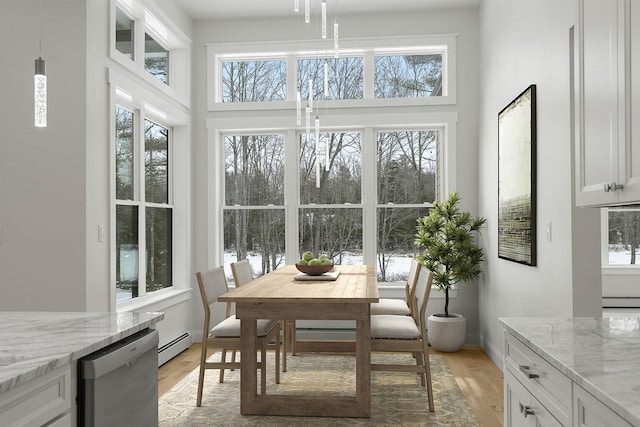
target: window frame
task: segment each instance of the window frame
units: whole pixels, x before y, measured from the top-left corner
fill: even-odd
[[[341,39],[341,56],[362,56],[364,65],[363,74],[363,99],[335,100],[322,101],[330,108],[357,108],[409,106],[450,105],[456,104],[456,37],[446,36],[401,37],[370,39]],[[297,58],[318,58],[333,57],[334,49],[328,49],[324,41],[311,41],[291,42],[250,43],[207,43],[207,111],[240,111],[245,110],[296,109],[296,91],[289,89],[297,87]],[[443,96],[396,98],[376,98],[374,92],[374,56],[397,55],[401,54],[418,55],[442,51],[443,57]],[[264,102],[222,103],[222,94],[221,65],[223,61],[236,60],[262,60],[287,58],[287,88],[286,101]]]
[[[139,0],[111,0],[110,9],[110,58],[117,63],[156,89],[188,108],[190,107],[190,81],[191,41],[166,15],[161,9],[150,3]],[[144,63],[145,55],[145,37],[148,33],[157,43],[168,51],[167,77],[168,83],[163,82],[146,71]],[[117,8],[134,21],[133,60],[116,49],[116,18]]]
[[[110,174],[110,223],[111,227],[110,244],[110,284],[111,306],[120,311],[134,310],[167,298],[176,298],[176,302],[187,299],[190,291],[189,269],[190,237],[188,232],[189,198],[188,191],[175,191],[180,188],[189,188],[189,155],[190,119],[188,113],[176,102],[167,99],[141,85],[138,80],[110,68],[108,77],[110,92],[110,145],[109,152]],[[146,293],[146,277],[144,273],[146,267],[145,207],[169,207],[172,211],[172,286],[154,292]],[[138,241],[145,243],[142,248],[139,244],[138,259],[139,296],[120,302],[116,301],[116,205],[129,205],[138,206]],[[144,176],[144,130],[143,125],[145,118],[169,129],[168,203],[145,202],[141,200],[144,194],[144,181],[139,178]],[[134,183],[133,200],[124,200],[116,199],[115,177],[115,111],[117,105],[134,113]]]

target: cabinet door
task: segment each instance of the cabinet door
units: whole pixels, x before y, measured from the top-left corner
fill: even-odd
[[[625,52],[626,58],[626,72],[628,77],[624,83],[629,86],[624,92],[627,97],[626,101],[628,106],[626,118],[627,127],[626,128],[628,145],[626,149],[626,156],[628,160],[626,166],[626,186],[620,194],[622,201],[636,202],[640,200],[640,24],[640,3],[634,0],[626,2],[625,25],[627,29],[627,48]]]
[[[511,373],[509,369],[504,369],[504,427],[531,427],[533,417],[529,415],[525,416],[525,412],[532,410],[531,405],[531,395],[526,389]]]
[[[633,427],[613,411],[581,387],[574,383],[573,391],[574,397],[574,427],[599,427],[603,426],[612,427]]]
[[[578,78],[576,118],[578,122],[578,128],[576,144],[576,203],[580,206],[614,204],[618,202],[619,191],[605,191],[605,185],[614,183],[623,184],[619,175],[621,163],[624,168],[624,153],[620,153],[621,122],[618,114],[620,103],[619,84],[624,81],[624,69],[620,65],[620,49],[623,44],[620,39],[619,14],[624,12],[624,3],[620,0],[581,0],[578,55]]]
[[[535,399],[519,380],[514,377],[509,369],[505,369],[504,380],[504,384],[505,400],[504,405],[505,427],[563,427],[546,409],[537,399]]]

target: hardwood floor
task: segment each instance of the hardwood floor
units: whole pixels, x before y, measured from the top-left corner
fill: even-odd
[[[440,353],[430,348],[431,354],[441,354],[444,358],[455,379],[470,405],[480,426],[487,427],[503,426],[503,376],[501,371],[479,347],[465,347],[457,353]],[[191,347],[173,359],[161,366],[159,370],[159,395],[161,396],[169,390],[185,376],[199,366],[201,343],[194,343]]]

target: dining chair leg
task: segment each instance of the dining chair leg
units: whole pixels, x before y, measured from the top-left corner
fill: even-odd
[[[275,342],[275,380],[276,384],[280,384],[280,362],[281,332],[283,328],[279,327]]]
[[[233,350],[232,353],[232,363],[235,363],[236,361],[236,350]],[[233,369],[235,368],[230,368],[231,371],[235,370]]]
[[[268,344],[266,339],[262,339],[261,356],[260,364],[261,374],[261,394],[266,394],[266,365],[267,367],[266,358],[266,350],[267,344]]]
[[[283,321],[282,328],[283,345],[282,346],[282,372],[286,372],[287,370],[287,357],[288,340],[289,326],[287,322],[288,321]]]
[[[197,407],[200,407],[202,403],[203,385],[205,369],[205,365],[207,352],[206,346],[204,343],[202,346],[199,374],[198,384],[197,397]]]
[[[291,329],[291,341],[292,355],[296,355],[296,320],[292,320],[290,325]]]
[[[219,381],[221,383],[225,382],[224,381],[224,368],[220,368]],[[223,349],[221,355],[221,362],[224,363],[226,362],[226,349]]]
[[[433,396],[432,381],[430,367],[429,354],[427,342],[424,338],[422,341],[423,348],[424,362],[426,380],[426,384],[428,397],[428,403],[430,412],[434,412],[434,401]]]

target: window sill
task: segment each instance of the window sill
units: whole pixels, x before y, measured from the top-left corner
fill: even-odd
[[[610,265],[606,266],[602,266],[602,275],[640,275],[640,265],[633,266],[627,265],[621,265],[615,266]]]
[[[405,298],[405,288],[404,283],[396,282],[380,282],[378,285],[379,293],[381,298]],[[445,297],[444,292],[440,292],[438,287],[432,286],[429,298],[432,299],[444,299]],[[457,296],[458,289],[451,289],[449,292],[449,298],[454,300]]]
[[[192,291],[191,289],[168,289],[126,301],[117,304],[117,312],[138,311],[147,310],[154,311],[161,310],[174,305],[190,300]]]

